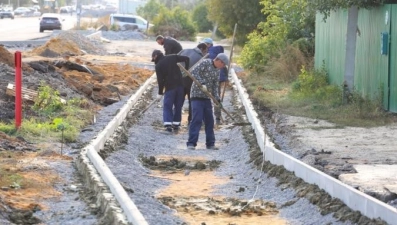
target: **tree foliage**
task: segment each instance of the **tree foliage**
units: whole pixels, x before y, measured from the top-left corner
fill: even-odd
[[[206,4],[208,11],[208,19],[214,23],[218,23],[219,29],[224,35],[228,36],[232,36],[234,29],[235,24],[238,23],[238,28],[236,34],[236,43],[242,45],[247,41],[247,35],[256,29],[259,22],[266,20],[266,16],[261,11],[261,7],[258,0],[206,0]]]
[[[165,6],[161,4],[160,3],[158,0],[150,0],[143,6],[141,6],[137,8],[137,14],[145,18],[150,21],[152,21],[159,13],[159,12],[165,8]]]
[[[199,33],[200,32],[207,32],[212,29],[212,23],[207,19],[208,13],[207,7],[206,6],[204,2],[202,2],[194,8],[192,16],[192,20],[196,26]]]
[[[157,16],[153,19],[154,26],[152,29],[155,34],[159,34],[167,36],[171,36],[178,39],[183,40],[190,40],[195,41],[196,31],[193,22],[191,21],[189,12],[180,8],[181,7],[176,7],[171,11],[166,8],[162,8]]]
[[[260,5],[263,5],[263,13],[267,15],[267,20],[258,24],[258,30],[252,33],[248,37],[249,41],[245,44],[240,57],[240,61],[245,68],[259,70],[272,58],[278,58],[277,54],[289,44],[298,43],[298,47],[305,47],[304,51],[310,51],[310,46],[313,46],[314,40],[315,16],[315,11],[307,7],[308,5],[306,0],[281,0],[277,1],[267,0],[262,0]],[[302,44],[302,42],[306,42],[308,44]]]
[[[381,4],[391,2],[393,1],[388,0],[338,0],[308,0],[308,6],[313,9],[323,14],[324,14],[325,18],[329,15],[332,10],[335,10],[340,8],[344,8],[346,9],[351,7],[352,6],[357,6],[360,8],[368,8],[381,5]]]

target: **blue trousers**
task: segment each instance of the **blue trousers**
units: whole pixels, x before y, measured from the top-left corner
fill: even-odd
[[[183,86],[179,86],[181,87],[173,88],[175,89],[168,90],[164,93],[163,110],[163,120],[164,126],[170,125],[174,125],[179,126],[181,123],[182,113],[182,109],[184,101],[184,90]]]
[[[187,146],[197,146],[197,142],[199,137],[199,133],[203,122],[203,120],[205,125],[206,143],[207,147],[215,145],[214,122],[213,111],[212,103],[210,99],[203,100],[199,100],[193,99],[195,100],[191,100],[192,114],[192,119],[189,128],[189,135],[188,139]]]

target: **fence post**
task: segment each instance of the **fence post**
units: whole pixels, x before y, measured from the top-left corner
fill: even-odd
[[[14,55],[15,63],[15,125],[17,129],[19,129],[21,125],[22,119],[22,83],[21,56],[21,52],[17,51],[16,51]]]

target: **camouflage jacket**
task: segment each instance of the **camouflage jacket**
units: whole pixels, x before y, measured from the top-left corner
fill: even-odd
[[[202,85],[206,85],[208,92],[209,92],[216,98],[214,99],[219,99],[218,91],[219,87],[219,69],[218,69],[214,66],[213,61],[212,59],[205,59],[200,63],[193,68],[191,73],[194,78]],[[204,92],[200,90],[198,86],[193,82],[191,89],[191,100],[198,99],[211,99]]]

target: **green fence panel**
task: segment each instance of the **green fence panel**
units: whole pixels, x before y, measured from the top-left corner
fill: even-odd
[[[391,5],[390,22],[390,54],[389,69],[390,67],[389,76],[389,86],[390,90],[389,101],[389,111],[393,112],[397,112],[397,5]]]
[[[359,92],[363,96],[374,100],[383,99],[383,106],[386,110],[388,107],[388,89],[389,83],[388,79],[389,69],[389,61],[388,38],[390,35],[390,5],[384,5],[384,6],[371,9],[372,10],[360,9],[358,17],[357,39],[356,48],[355,77],[354,75],[354,89]],[[387,50],[382,54],[382,33],[385,33],[387,41],[383,45],[385,45]]]
[[[315,47],[315,69],[320,69],[323,65],[327,71],[329,75],[329,80],[331,84],[342,85],[344,81],[345,58],[346,40],[347,18],[347,10],[340,10],[338,11],[332,11],[329,17],[324,21],[324,15],[318,13],[316,16],[316,24]]]

